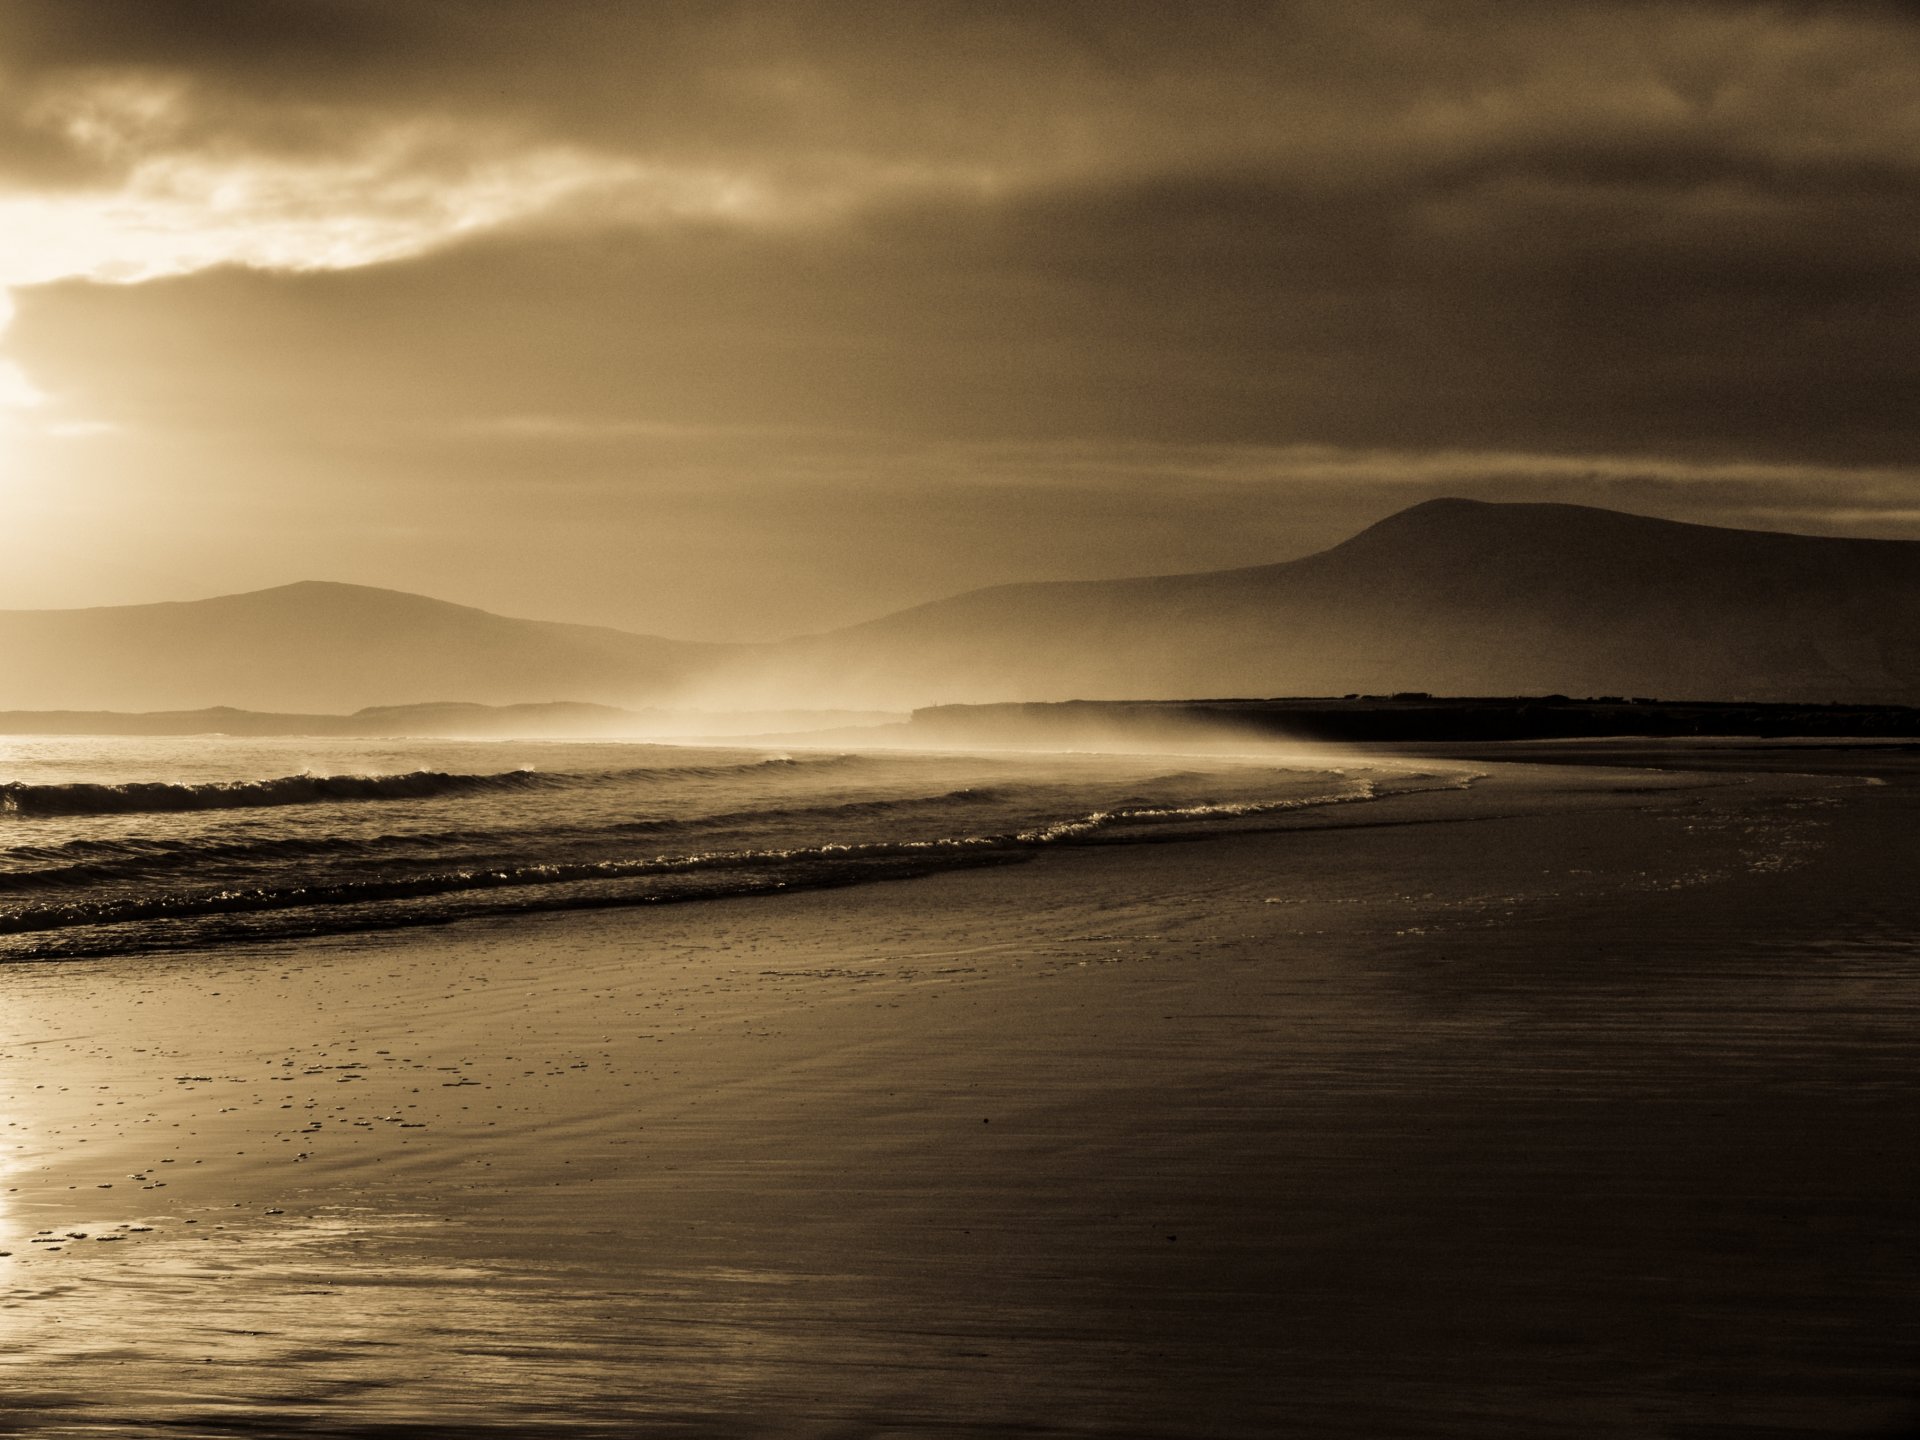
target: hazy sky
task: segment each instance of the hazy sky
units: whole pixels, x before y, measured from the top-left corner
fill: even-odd
[[[1431,494],[1574,500],[1721,523],[1920,538],[1920,10],[1891,4],[1323,3],[683,3],[549,0],[0,0],[0,608],[188,598],[315,577],[394,586],[505,611],[697,637],[759,637],[823,628],[987,582],[1209,568],[1293,557]]]

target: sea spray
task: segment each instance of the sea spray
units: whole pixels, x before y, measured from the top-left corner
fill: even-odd
[[[1138,843],[1272,824],[1289,813],[1462,782],[1453,774],[1236,756],[1079,755],[717,751],[665,746],[483,742],[334,747],[320,759],[338,773],[272,771],[284,748],[232,740],[123,755],[101,740],[42,748],[37,770],[0,776],[0,958],[37,959],[183,949],[429,923],[482,915],[666,902],[860,883],[965,866],[1017,863],[1058,845]],[[153,775],[166,764],[187,779]]]

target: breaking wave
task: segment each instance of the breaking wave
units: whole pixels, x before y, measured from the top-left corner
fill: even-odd
[[[844,882],[840,868],[850,861],[914,860],[920,868],[946,868],[942,857],[964,857],[958,863],[976,863],[989,856],[1010,860],[1048,845],[1083,839],[1119,827],[1267,814],[1374,799],[1373,785],[1364,782],[1340,792],[1257,803],[1229,803],[1094,811],[1021,831],[700,852],[696,853],[464,868],[320,884],[242,887],[198,892],[168,892],[131,898],[20,906],[0,913],[0,935],[140,921],[421,899],[467,892],[540,887],[719,871],[741,871],[749,882],[739,887],[701,885],[703,895]],[[641,895],[605,896],[598,903],[614,904],[690,897],[657,888]],[[532,903],[515,908],[548,908]]]
[[[266,779],[192,784],[161,782],[0,783],[0,813],[24,816],[69,816],[180,812],[275,807],[324,803],[417,799],[597,785],[610,781],[663,780],[721,776],[759,769],[839,763],[854,757],[826,756],[803,759],[777,755],[735,765],[664,767],[586,774],[521,770],[487,774],[465,774],[426,770],[377,775],[292,775]]]
[[[1277,816],[1467,782],[1466,776],[1370,767],[1366,773],[1229,761],[1172,770],[1150,757],[1049,760],[906,754],[679,752],[607,755],[578,748],[530,755],[523,748],[488,752],[425,752],[405,772],[257,776],[306,756],[199,784],[134,774],[119,784],[20,776],[0,785],[0,961],[167,951],[393,928],[493,915],[663,903],[853,884],[957,868],[1020,863],[1052,847],[1143,843],[1298,822]],[[389,760],[387,752],[333,761],[341,771],[372,771]]]
[[[183,784],[159,782],[35,784],[13,783],[0,786],[0,813],[34,816],[61,816],[173,812],[266,807],[349,801],[412,799],[454,794],[526,789],[548,782],[536,772],[520,771],[489,775],[464,775],[430,771],[384,775],[294,775],[261,780]]]

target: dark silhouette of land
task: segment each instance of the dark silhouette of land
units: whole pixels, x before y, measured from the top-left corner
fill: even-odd
[[[632,634],[615,629],[515,619],[403,592],[326,582],[303,582],[268,590],[199,601],[75,610],[0,612],[0,706],[41,709],[165,710],[230,706],[257,710],[319,713],[447,700],[502,705],[562,699],[607,704],[669,690],[681,678],[711,664],[714,647]]]
[[[777,661],[838,677],[848,695],[911,694],[922,704],[944,700],[1177,699],[1211,695],[1331,695],[1420,691],[1452,695],[1640,695],[1679,699],[1920,704],[1920,542],[1821,538],[1688,525],[1578,506],[1437,500],[1397,513],[1333,549],[1288,563],[1231,571],[1105,582],[1005,586],[971,593],[787,647]]]
[[[1073,702],[931,707],[914,712],[901,734],[920,742],[941,744],[1080,745],[1131,736],[1173,743],[1185,740],[1288,739],[1322,742],[1487,742],[1609,737],[1680,739],[1711,737],[1920,739],[1920,707],[1659,701],[1618,697],[1439,697],[1404,694],[1323,699],[1237,699],[1183,702]]]
[[[1416,691],[1453,695],[1636,695],[1709,701],[1920,704],[1920,542],[1800,536],[1689,525],[1579,506],[1434,500],[1389,517],[1342,544],[1303,559],[1246,569],[1112,581],[1019,584],[974,591],[840,630],[766,645],[694,644],[596,627],[512,619],[400,592],[314,582],[205,601],[85,610],[0,612],[0,705],[22,709],[153,710],[230,706],[307,714],[444,701],[507,705],[566,700],[618,707],[903,709],[952,702],[1178,699],[1225,695],[1335,695]]]

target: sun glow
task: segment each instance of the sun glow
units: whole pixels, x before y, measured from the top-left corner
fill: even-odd
[[[0,356],[0,426],[4,426],[11,413],[37,408],[44,403],[45,397],[26,377],[16,364]],[[10,294],[4,288],[0,288],[0,337],[4,334],[12,318],[14,307]]]
[[[227,265],[292,272],[348,269],[409,258],[471,236],[591,203],[629,223],[694,218],[752,219],[770,209],[765,190],[749,176],[718,170],[656,164],[429,120],[361,129],[324,148],[272,154],[194,142],[190,93],[153,77],[97,75],[45,98],[29,111],[29,123],[56,135],[100,165],[100,177],[92,186],[0,192],[0,348],[14,309],[8,291],[69,280],[131,285]],[[90,433],[100,422],[55,414],[59,407],[0,349],[0,425],[31,425],[50,434]]]
[[[0,354],[0,502],[8,501],[17,493],[22,482],[20,473],[19,438],[22,431],[39,424],[34,412],[44,408],[46,397],[27,377],[17,364]],[[6,289],[0,287],[0,343],[4,342],[5,333],[13,313],[13,302]]]
[[[0,413],[35,409],[44,404],[45,396],[28,381],[17,365],[0,359]]]
[[[15,287],[74,278],[123,285],[225,265],[296,271],[344,269],[407,257],[453,239],[554,207],[587,190],[626,178],[614,167],[570,151],[544,151],[425,174],[410,162],[424,142],[393,136],[368,153],[326,162],[221,161],[172,155],[141,162],[114,188],[79,193],[0,195],[0,281]]]

